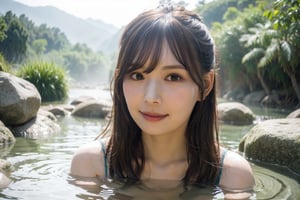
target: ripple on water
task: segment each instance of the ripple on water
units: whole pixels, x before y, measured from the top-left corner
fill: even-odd
[[[115,187],[104,187],[104,185],[98,186],[94,188],[81,188],[72,184],[68,181],[70,162],[74,151],[81,145],[94,139],[99,133],[104,122],[98,119],[93,120],[67,116],[60,119],[59,123],[62,128],[61,134],[52,135],[47,138],[41,138],[37,140],[22,138],[18,138],[13,148],[6,152],[4,155],[14,168],[10,175],[14,182],[8,187],[0,192],[0,199],[28,199],[32,200],[39,199],[126,199],[132,199],[137,192],[142,195],[155,199],[154,195],[159,196],[160,192],[149,191],[138,188],[132,194],[130,189],[125,191]],[[254,165],[253,167],[256,181],[255,194],[255,199],[300,199],[299,183],[279,173]],[[222,139],[223,144],[233,150],[237,149],[239,141],[237,138],[241,138],[250,127],[240,127],[224,126],[220,135]],[[182,196],[186,199],[194,199],[192,197],[200,193],[200,195],[211,195],[210,191],[205,191],[195,188],[195,190],[189,191]],[[222,193],[213,193],[214,199],[222,199]],[[173,196],[174,189],[167,193]],[[161,195],[165,196],[165,190]],[[4,152],[0,152],[1,156]]]
[[[257,199],[300,199],[299,185],[296,181],[281,174],[276,173],[272,172],[268,169],[257,166],[254,166],[255,180],[256,184],[254,189],[256,196]]]

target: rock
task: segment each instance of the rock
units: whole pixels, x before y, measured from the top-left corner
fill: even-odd
[[[75,106],[81,103],[89,101],[96,100],[94,97],[88,96],[81,96],[77,98],[70,103],[70,104]]]
[[[74,110],[74,106],[72,105],[62,105],[61,107],[65,110],[69,112],[72,112]]]
[[[245,152],[245,156],[254,160],[266,162],[273,164],[276,164],[289,167],[292,170],[299,174],[300,174],[300,118],[288,119],[278,119],[266,120],[255,126],[243,137],[239,145],[239,151]]]
[[[27,81],[18,77],[12,75],[4,72],[0,72],[0,120],[6,125],[19,125],[24,123],[36,116],[41,103],[41,97],[38,91],[34,85]]]
[[[9,145],[10,144],[15,143],[15,141],[16,141],[14,136],[10,130],[0,121],[0,147],[5,145]]]
[[[223,103],[219,103],[217,107],[218,113],[218,119],[223,122],[227,124],[244,125],[248,125],[252,124],[255,119],[255,116],[251,109],[246,106],[243,104],[236,102],[227,102]]]
[[[287,117],[288,118],[300,118],[300,109],[298,109],[290,113]]]
[[[11,126],[9,127],[10,129],[16,137],[21,137],[36,138],[53,134],[60,132],[60,126],[55,122],[56,120],[55,116],[51,113],[46,111],[39,111],[36,117],[35,117],[31,120],[23,125],[17,126]]]
[[[46,106],[42,106],[42,109],[47,111],[53,114],[54,116],[58,117],[62,117],[68,115],[68,113],[71,111],[69,111],[62,106],[58,105],[52,106],[54,105],[50,105]]]
[[[261,104],[267,106],[273,106],[280,105],[281,103],[279,98],[279,94],[275,92],[272,92],[272,94],[266,96],[262,99]]]
[[[13,168],[12,164],[8,161],[6,160],[0,159],[0,171],[5,172],[9,172],[13,170]]]
[[[74,109],[70,115],[82,117],[97,118],[105,118],[108,114],[110,111],[110,106],[102,102],[96,100],[93,100],[78,104]]]
[[[57,121],[57,119],[54,114],[46,110],[40,109],[39,108],[38,115],[44,116],[55,122]]]
[[[252,92],[248,94],[244,97],[243,102],[247,104],[260,104],[261,100],[265,97],[265,92],[263,91],[254,91],[256,92]]]
[[[244,98],[246,94],[246,93],[245,89],[234,89],[236,90],[232,90],[228,91],[225,95],[224,93],[223,97],[225,99],[238,101],[242,101]]]

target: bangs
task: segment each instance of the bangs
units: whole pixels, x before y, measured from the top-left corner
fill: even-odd
[[[154,70],[155,66],[159,63],[162,48],[162,44],[164,40],[165,36],[165,29],[164,25],[160,21],[158,17],[151,22],[138,24],[135,25],[136,27],[135,31],[129,35],[129,34],[125,35],[123,40],[121,44],[121,49],[123,45],[128,47],[123,50],[124,55],[122,56],[124,61],[120,69],[125,73],[129,73],[138,69],[145,66],[144,72],[149,73]]]
[[[129,73],[138,69],[142,67],[144,67],[144,71],[142,72],[148,73],[152,72],[157,64],[158,64],[160,58],[162,46],[161,45],[160,38],[153,37],[151,40],[149,37],[149,40],[139,43],[136,50],[131,52],[135,55],[135,56],[130,64],[127,69],[127,73]]]

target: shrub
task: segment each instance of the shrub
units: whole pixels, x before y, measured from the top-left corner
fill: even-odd
[[[41,62],[35,62],[23,65],[17,72],[18,76],[30,82],[35,85],[41,96],[43,102],[50,101],[57,101],[65,99],[67,96],[67,83],[66,74],[63,68],[57,66],[53,63]]]
[[[1,53],[0,54],[0,71],[9,72],[10,70],[10,66],[9,65]]]

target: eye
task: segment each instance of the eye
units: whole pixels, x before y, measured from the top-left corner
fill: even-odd
[[[134,72],[130,74],[130,78],[133,80],[143,80],[144,78],[143,74],[138,72]]]
[[[168,81],[181,81],[183,79],[182,76],[181,76],[177,74],[171,74],[167,76],[166,79]]]

